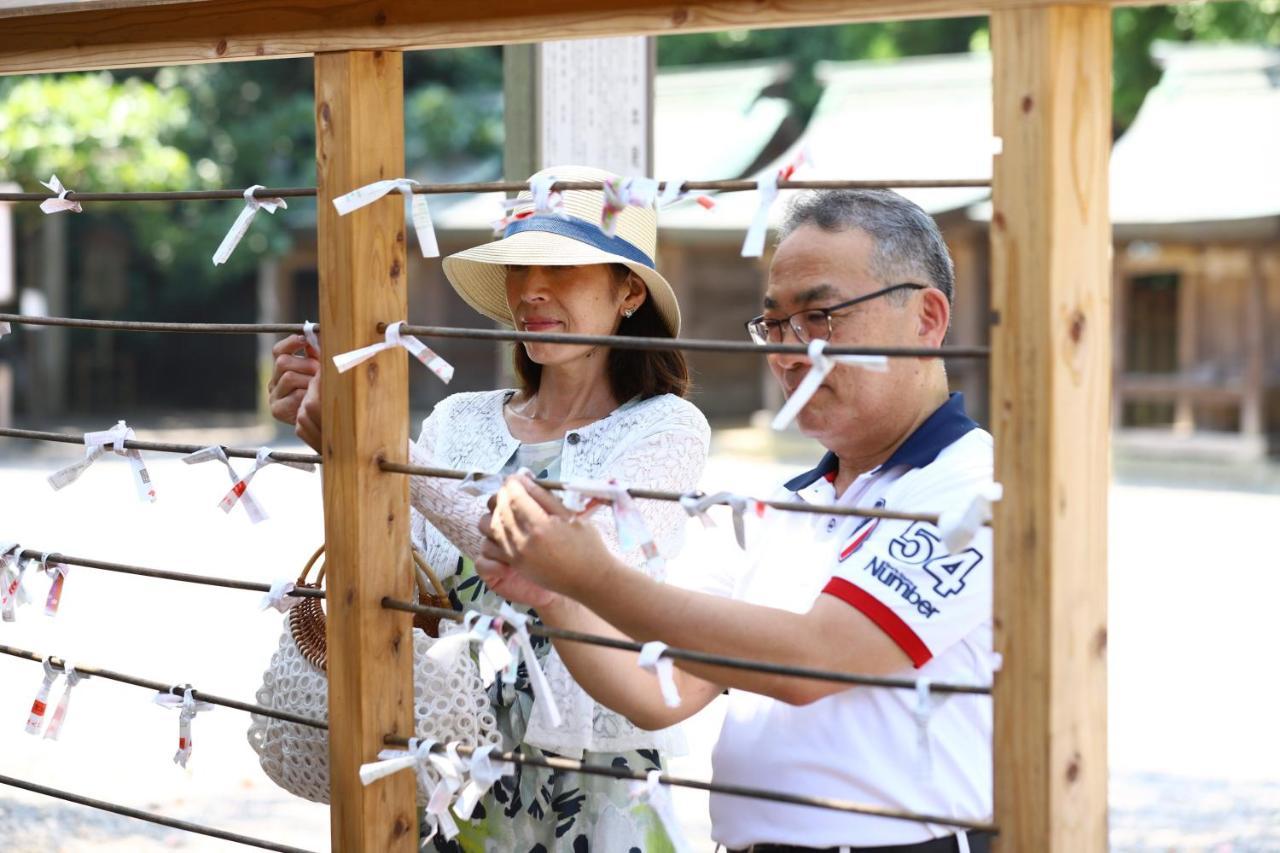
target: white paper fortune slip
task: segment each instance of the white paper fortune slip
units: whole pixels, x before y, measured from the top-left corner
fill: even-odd
[[[714,521],[707,512],[710,507],[718,505],[727,505],[731,509],[736,542],[742,550],[746,550],[745,516],[749,508],[758,518],[763,517],[768,506],[760,500],[725,491],[709,495],[690,493],[682,495],[678,501],[689,516],[698,518],[705,527],[714,527]]]
[[[55,173],[48,182],[41,182],[42,185],[57,194],[57,198],[46,199],[40,203],[40,210],[46,214],[51,214],[61,212],[72,212],[79,213],[83,211],[79,201],[69,200],[66,197],[70,191],[64,187]]]
[[[193,750],[192,723],[197,713],[214,710],[215,705],[194,699],[194,689],[189,686],[178,688],[171,688],[170,692],[159,692],[153,697],[153,701],[163,707],[179,709],[179,726],[178,749],[173,758],[173,762],[185,768]],[[184,694],[180,697],[172,693],[172,689],[182,689]]]
[[[288,467],[313,473],[315,469],[314,463],[306,462],[280,460],[273,458],[271,448],[263,446],[259,448],[256,455],[254,466],[247,475],[233,483],[232,487],[219,503],[219,507],[226,513],[230,513],[237,503],[247,498],[249,485],[254,476],[264,468],[272,464],[282,464]],[[261,520],[251,512],[250,517],[256,523]],[[259,506],[257,512],[265,515]]]
[[[254,198],[255,190],[266,189],[261,185],[254,185],[244,190],[245,207],[241,209],[236,219],[213,255],[212,261],[215,266],[225,264],[247,231],[259,210],[263,210],[272,215],[278,209],[287,209],[287,204],[283,198]]]
[[[405,324],[402,320],[387,326],[384,341],[334,356],[333,361],[339,372],[343,373],[383,351],[397,347],[401,347],[405,349],[447,384],[453,377],[454,369],[450,364],[414,336],[401,334],[401,329]]]
[[[666,564],[644,519],[626,488],[615,481],[606,482],[574,479],[564,484],[565,506],[578,513],[585,513],[595,505],[608,504],[612,506],[619,546],[624,553],[640,548],[650,575],[660,581],[665,578]]]
[[[45,657],[43,661],[44,678],[34,699],[25,728],[26,733],[35,735],[40,733],[46,712],[48,699],[54,683],[60,674],[60,670],[54,667],[49,657]]]
[[[674,678],[674,662],[671,658],[662,656],[669,646],[659,641],[651,641],[643,645],[638,658],[637,663],[640,668],[655,675],[658,680],[665,706],[675,708],[680,706],[681,700]]]
[[[181,461],[187,464],[198,464],[215,460],[221,462],[227,471],[233,486],[241,482],[241,478],[230,462],[223,447],[214,445],[181,457]],[[269,517],[252,496],[248,494],[246,489],[240,500],[253,524],[257,524]]]
[[[661,780],[661,771],[651,770],[646,775],[646,781],[633,781],[629,783],[630,798],[635,802],[647,805],[654,810],[667,834],[669,842],[677,853],[692,853],[692,849],[684,836],[683,831],[677,818],[668,788]]]
[[[139,498],[145,502],[155,502],[156,493],[139,450],[126,448],[125,442],[134,438],[134,431],[121,419],[112,429],[84,433],[85,455],[78,461],[61,469],[48,477],[48,481],[54,490],[59,490],[76,481],[85,470],[104,454],[109,446],[113,452],[128,459],[133,475]]]
[[[615,236],[618,216],[627,206],[648,207],[653,206],[658,196],[659,181],[646,177],[621,177],[603,181],[603,202],[601,218],[601,230],[608,236]]]
[[[439,257],[439,251],[433,224],[425,194],[413,193],[413,187],[418,186],[418,182],[407,178],[380,181],[361,187],[333,200],[334,205],[340,215],[347,215],[353,211],[379,200],[393,190],[399,191],[410,203],[411,217],[423,257]]]
[[[786,429],[812,397],[827,376],[837,364],[853,365],[865,369],[883,372],[888,370],[888,359],[884,356],[860,355],[848,355],[828,356],[824,354],[826,340],[817,339],[810,342],[808,349],[808,357],[811,363],[810,369],[802,381],[791,394],[783,408],[779,411],[772,423],[772,428],[776,430]]]

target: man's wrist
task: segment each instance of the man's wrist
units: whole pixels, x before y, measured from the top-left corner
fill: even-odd
[[[567,591],[568,596],[590,609],[598,611],[601,597],[617,593],[619,573],[631,571],[613,553],[606,551],[604,556],[592,565],[591,569],[578,577],[572,589]]]
[[[581,609],[582,605],[566,595],[559,593],[553,593],[554,597],[550,602],[536,608],[540,619],[546,624],[553,627],[565,627],[571,624],[574,612]]]

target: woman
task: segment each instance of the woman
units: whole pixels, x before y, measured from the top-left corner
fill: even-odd
[[[453,395],[440,402],[425,421],[409,459],[414,464],[510,474],[525,467],[541,478],[603,480],[683,492],[696,487],[705,463],[710,431],[701,413],[683,398],[690,382],[683,354],[529,342],[513,348],[519,389]],[[528,192],[501,239],[451,256],[443,261],[444,272],[459,295],[480,313],[521,331],[671,337],[679,335],[680,317],[673,289],[655,269],[656,215],[652,209],[629,207],[618,216],[616,236],[606,236],[598,225],[604,196],[600,191],[563,192],[562,216],[533,215]],[[518,766],[516,775],[499,781],[453,845],[437,839],[436,849],[538,851],[659,851],[670,848],[657,816],[647,807],[633,807],[626,786],[610,779]],[[535,637],[534,644],[562,716],[561,726],[551,726],[537,705],[523,668],[514,687],[498,681],[490,691],[506,746],[537,756],[545,752],[643,772],[660,768],[663,752],[680,747],[675,731],[645,731],[594,701],[574,680],[552,645]],[[485,499],[462,494],[454,481],[414,476],[411,481],[414,541],[438,572],[456,607],[493,610],[503,601],[476,576],[473,561],[483,542],[476,525],[485,512]],[[280,341],[271,391],[272,412],[315,448],[320,444],[318,359],[291,355],[303,342],[296,336]],[[663,556],[679,551],[686,516],[677,503],[644,501],[636,503]],[[564,167],[545,171],[563,180],[605,180],[615,177],[595,169]],[[613,550],[620,551],[609,512],[595,517]],[[638,549],[623,556],[638,570],[648,570]]]

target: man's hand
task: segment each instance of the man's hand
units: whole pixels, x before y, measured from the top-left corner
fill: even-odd
[[[268,388],[271,415],[276,419],[295,428],[295,433],[314,449],[320,451],[321,432],[320,425],[320,366],[319,355],[306,341],[303,335],[291,335],[276,343],[273,348],[275,359],[272,376]]]
[[[477,563],[504,585],[517,582],[512,573],[546,589],[580,599],[586,588],[602,582],[616,561],[605,546],[597,530],[584,516],[573,513],[548,492],[523,474],[509,477],[490,503],[491,513],[480,520],[480,531],[487,539]],[[528,587],[521,586],[521,593],[528,591]]]

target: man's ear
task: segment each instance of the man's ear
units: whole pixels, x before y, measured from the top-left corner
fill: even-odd
[[[921,297],[919,302],[917,334],[923,346],[941,346],[949,327],[950,315],[950,304],[944,293],[937,288],[929,287],[920,291]]]

